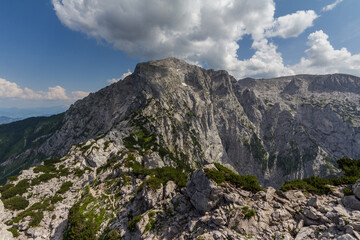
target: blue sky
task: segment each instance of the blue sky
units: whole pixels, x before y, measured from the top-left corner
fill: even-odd
[[[202,66],[218,69],[226,69],[238,79],[246,77],[272,77],[302,73],[322,74],[338,72],[360,75],[360,27],[360,0],[219,0],[171,0],[166,1],[154,0],[145,1],[141,0],[126,1],[120,0],[38,0],[34,1],[22,0],[5,0],[0,2],[0,108],[68,105],[90,92],[94,92],[120,78],[123,74],[133,70],[137,62],[174,56]]]

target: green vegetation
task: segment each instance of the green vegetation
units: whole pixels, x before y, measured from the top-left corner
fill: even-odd
[[[296,190],[296,189],[317,194],[327,194],[332,192],[331,188],[327,185],[334,185],[336,186],[346,184],[354,184],[360,177],[360,160],[351,159],[347,158],[344,158],[337,160],[337,164],[342,171],[341,177],[336,178],[324,179],[317,176],[313,176],[309,178],[302,179],[298,179],[293,181],[286,181],[284,185],[280,189],[284,191],[292,190]],[[344,190],[344,193],[349,194],[351,193],[347,190]]]
[[[155,230],[156,223],[154,219],[155,213],[156,212],[150,211],[148,214],[149,219],[147,225],[145,227],[144,232],[151,231]]]
[[[343,191],[343,192],[345,196],[354,195],[353,190],[348,188],[344,188]]]
[[[245,218],[250,219],[254,216],[256,215],[256,211],[253,209],[249,209],[249,207],[248,206],[244,206],[242,209],[242,214],[243,214]]]
[[[79,240],[96,239],[96,234],[99,230],[100,226],[104,219],[104,211],[102,210],[98,213],[99,207],[97,201],[91,194],[87,191],[82,197],[79,202],[73,205],[69,212],[68,223],[67,227],[64,232],[63,239],[66,240]]]
[[[183,169],[187,172],[191,172],[191,169],[187,163],[187,159],[188,160],[184,154],[177,154],[177,156],[172,153],[172,152],[159,142],[161,142],[161,137],[159,137],[154,133],[155,131],[153,127],[147,118],[143,116],[138,112],[137,112],[131,116],[131,120],[134,130],[129,136],[123,139],[124,144],[127,149],[132,152],[137,152],[141,155],[145,155],[152,151],[153,152],[158,152],[161,158],[165,158],[167,156],[175,163],[176,163],[178,168]],[[180,160],[179,156],[180,155],[181,159]],[[151,131],[147,129],[151,129]]]
[[[152,176],[146,180],[145,183],[146,185],[152,189],[156,190],[161,188],[163,183],[163,180],[153,176]]]
[[[329,183],[327,179],[323,179],[317,176],[311,176],[313,177],[303,179],[299,179],[292,181],[286,181],[284,185],[282,187],[281,185],[281,190],[286,191],[295,189],[302,190],[306,192],[308,192],[316,194],[327,194],[332,192],[331,188],[327,186],[325,186]]]
[[[233,184],[237,187],[240,187],[248,191],[255,193],[259,191],[262,191],[263,189],[260,185],[257,178],[256,177],[251,175],[241,176],[235,173],[229,169],[222,165],[218,163],[214,163],[217,169],[205,169],[205,172],[208,177],[216,182],[216,183],[221,184],[225,182],[229,182]]]
[[[40,183],[49,181],[51,179],[56,177],[56,175],[54,174],[49,173],[45,173],[41,175],[36,178],[34,178],[31,182],[31,186],[39,185]]]
[[[11,198],[17,195],[21,195],[26,192],[29,187],[29,179],[24,179],[20,181],[14,186],[12,184],[8,184],[2,187],[2,189],[0,189],[1,195],[2,195],[1,198],[3,200],[10,198]]]
[[[7,230],[12,233],[13,237],[15,237],[15,238],[19,236],[20,236],[20,235],[17,228],[16,227],[12,227],[8,229]]]
[[[169,181],[173,181],[180,187],[185,187],[187,182],[187,176],[186,174],[182,172],[182,170],[171,167],[166,167],[151,169],[144,168],[141,164],[135,161],[129,161],[126,165],[127,167],[131,167],[133,172],[136,176],[140,175],[145,176],[149,175],[153,177],[148,183],[152,184],[156,190],[159,183],[164,183],[164,184]],[[156,184],[154,183],[157,182]]]
[[[142,215],[139,215],[135,217],[128,223],[128,229],[131,231],[135,231],[136,229],[136,223],[137,223],[142,219]]]
[[[38,226],[43,218],[43,212],[46,211],[50,211],[54,209],[50,203],[50,199],[46,199],[42,202],[39,202],[35,203],[30,207],[27,209],[21,212],[14,218],[10,221],[6,223],[6,224],[10,225],[14,223],[18,223],[24,218],[29,216],[31,219],[29,225],[29,227],[33,227]]]
[[[61,127],[64,114],[59,114],[48,117],[35,117],[7,124],[0,125],[0,164],[5,161],[10,157],[15,156],[27,150],[37,149],[47,138],[41,138],[41,137],[52,133]],[[37,162],[39,162],[46,157],[32,152],[30,156],[16,158],[13,162],[6,166],[0,166],[0,171],[4,173],[0,178],[0,183],[4,183],[6,181],[7,177],[18,174],[20,170],[25,169]]]
[[[74,184],[70,181],[66,181],[68,182],[64,182],[60,188],[56,193],[57,194],[63,194],[67,192],[73,185]]]
[[[117,240],[121,239],[120,234],[118,230],[112,230],[105,236],[104,240]]]
[[[58,202],[63,200],[64,198],[61,196],[57,194],[55,194],[51,199],[51,203],[54,204]]]
[[[246,145],[256,161],[263,167],[263,170],[265,170],[267,161],[266,154],[267,153],[261,142],[261,141],[258,136],[254,133],[249,144]]]
[[[23,197],[19,196],[15,196],[4,200],[3,203],[5,208],[12,210],[21,210],[27,208],[29,204],[28,200],[27,200]]]

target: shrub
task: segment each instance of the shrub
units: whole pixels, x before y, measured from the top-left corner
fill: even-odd
[[[145,183],[146,185],[152,189],[156,190],[161,188],[162,186],[163,180],[153,176],[152,176],[146,180]]]
[[[248,206],[244,206],[242,209],[242,212],[244,216],[248,219],[249,219],[254,216],[256,215],[256,211],[253,209],[249,209],[249,207]]]
[[[311,176],[313,177],[303,179],[303,180],[299,179],[292,181],[286,181],[284,185],[282,187],[281,185],[281,190],[285,191],[292,190],[303,190],[303,191],[312,193],[317,194],[327,194],[332,192],[331,188],[325,185],[329,183],[326,179],[319,178],[318,176]]]
[[[135,217],[129,222],[128,227],[128,229],[131,231],[135,231],[136,229],[136,223],[137,223],[143,218],[141,217],[143,216],[139,215]]]
[[[42,212],[33,212],[32,217],[31,215],[31,220],[29,224],[29,227],[32,227],[39,226],[39,225],[42,220],[44,216]]]
[[[57,194],[55,194],[51,199],[51,203],[54,204],[58,202],[63,200],[64,198],[61,196]]]
[[[32,186],[40,184],[40,183],[49,181],[51,179],[56,177],[56,175],[55,174],[45,173],[41,175],[31,181],[31,184]]]
[[[10,182],[17,181],[18,180],[18,176],[16,175],[14,176],[12,176],[8,177],[8,181]]]
[[[220,184],[224,182],[225,181],[229,182],[233,184],[237,187],[241,187],[245,190],[255,193],[259,191],[262,191],[263,189],[260,185],[257,178],[256,177],[251,175],[241,176],[235,173],[229,169],[222,165],[218,163],[214,163],[217,169],[205,169],[205,172],[209,178],[213,180],[217,183]]]
[[[12,233],[13,237],[15,237],[15,238],[19,236],[20,236],[20,235],[16,227],[12,227],[8,229],[7,230]]]
[[[63,194],[67,192],[73,185],[74,184],[70,181],[66,181],[68,182],[64,182],[60,188],[56,193],[59,194]]]
[[[21,195],[26,192],[29,187],[29,182],[28,184],[29,179],[24,179],[20,181],[14,186],[8,185],[8,187],[6,187],[6,190],[2,192],[2,199],[7,199],[17,195]]]
[[[29,204],[28,200],[20,196],[15,196],[10,198],[9,198],[3,201],[5,209],[6,208],[12,210],[21,210],[27,208]]]
[[[343,192],[345,196],[354,195],[353,191],[351,190],[353,189],[345,188],[344,187]]]
[[[85,170],[80,169],[76,168],[75,170],[74,168],[74,175],[80,178],[85,172]]]
[[[225,182],[225,177],[223,173],[216,169],[204,169],[205,172],[208,178],[213,180],[214,181],[218,184],[221,184]]]

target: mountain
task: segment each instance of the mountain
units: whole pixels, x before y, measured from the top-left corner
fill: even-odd
[[[314,75],[301,75],[269,79],[235,79],[225,71],[206,70],[174,58],[138,64],[130,76],[74,103],[65,113],[46,117],[31,118],[0,126],[0,171],[4,185],[0,186],[0,239],[112,239],[269,239],[354,239],[359,236],[360,182],[355,183],[359,177],[360,161],[343,158],[339,163],[335,160],[343,157],[360,158],[360,79],[354,76],[339,74],[318,76]],[[307,178],[291,182],[283,182],[299,178]],[[313,175],[332,178],[322,179]]]
[[[103,136],[114,134],[123,137],[114,140],[120,149],[123,144],[131,145],[139,134],[150,134],[157,143],[170,152],[178,161],[190,168],[195,168],[205,163],[216,162],[228,164],[241,174],[252,174],[259,178],[262,185],[278,187],[286,180],[308,177],[314,175],[324,176],[334,174],[338,171],[334,160],[341,157],[360,158],[360,109],[359,105],[360,81],[357,77],[341,74],[319,76],[301,75],[271,79],[245,79],[237,81],[225,71],[206,70],[174,58],[138,64],[133,74],[121,81],[90,95],[71,106],[53,132],[49,132],[42,136],[42,143],[28,151],[15,151],[13,155],[7,150],[5,158],[3,153],[0,161],[3,169],[10,169],[14,159],[20,162],[34,162],[30,156],[64,156],[73,145]],[[144,162],[146,166],[176,165],[173,159],[156,158],[152,163]],[[126,134],[130,134],[128,142],[124,142]],[[5,142],[4,137],[0,136],[0,144]],[[133,150],[140,151],[136,146]]]

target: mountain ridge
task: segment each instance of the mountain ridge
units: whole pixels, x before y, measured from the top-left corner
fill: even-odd
[[[249,79],[238,81],[225,71],[206,70],[174,58],[137,64],[133,74],[123,80],[106,87],[73,104],[65,114],[62,126],[55,132],[38,148],[37,152],[46,156],[63,156],[74,145],[105,134],[120,125],[136,111],[149,118],[152,126],[157,134],[163,139],[163,144],[172,151],[177,150],[191,159],[192,167],[204,161],[228,163],[241,174],[252,174],[259,177],[261,184],[279,186],[286,180],[318,174],[323,175],[336,173],[334,160],[343,156],[360,158],[360,152],[356,148],[360,142],[358,105],[360,90],[360,80],[356,76],[337,74],[317,76],[311,75],[299,75],[265,80]],[[327,90],[326,82],[329,78],[332,83]],[[336,86],[341,86],[338,91],[333,92]],[[290,123],[284,127],[285,121]]]

